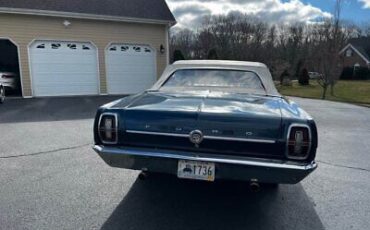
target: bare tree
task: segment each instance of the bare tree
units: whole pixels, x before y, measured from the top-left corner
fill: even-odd
[[[370,37],[370,23],[367,23],[367,25],[365,25],[364,32],[364,36],[366,37]]]
[[[201,26],[192,30],[180,30],[171,34],[171,50],[179,50],[184,54],[185,58],[200,59],[206,59],[209,55],[211,50],[221,59],[255,61],[265,62],[268,65],[276,79],[285,71],[291,76],[295,76],[300,72],[302,68],[306,68],[310,71],[321,72],[323,76],[319,83],[323,88],[323,98],[325,98],[328,90],[334,95],[334,87],[339,77],[341,69],[338,65],[340,63],[339,50],[349,38],[363,36],[366,32],[366,27],[358,27],[350,23],[344,23],[340,20],[341,16],[341,4],[343,0],[337,0],[334,16],[324,21],[310,24],[277,25],[269,25],[252,16],[243,14],[232,14],[220,16],[209,16],[204,18]]]
[[[173,51],[177,50],[181,51],[184,54],[186,58],[193,58],[193,53],[188,51],[194,50],[193,49],[195,38],[194,32],[190,31],[192,30],[184,29],[186,30],[182,30],[175,34],[172,34],[170,42],[171,46],[171,52],[175,52]]]
[[[321,43],[317,47],[317,66],[319,70],[323,75],[321,79],[318,81],[322,88],[323,88],[322,99],[326,98],[327,91],[330,85],[331,90],[331,94],[334,95],[334,87],[336,83],[339,78],[340,70],[341,70],[339,52],[343,42],[343,35],[342,28],[340,24],[341,13],[342,7],[342,0],[336,0],[335,8],[333,18],[327,21],[320,27],[319,31],[320,39],[322,39]]]
[[[276,53],[272,52],[270,52],[270,55],[266,55],[266,54],[268,51],[272,51],[276,48],[277,42],[277,30],[275,24],[268,29],[264,50],[263,55],[265,58],[264,62],[269,66],[272,71],[274,71],[276,70],[274,66],[273,67],[273,63],[277,58],[277,57]]]
[[[303,26],[302,24],[298,24],[289,27],[289,36],[290,34],[288,41],[288,61],[292,67],[294,74],[295,77],[298,78],[299,73],[301,69],[304,64],[304,60],[300,51],[301,51],[303,40]]]

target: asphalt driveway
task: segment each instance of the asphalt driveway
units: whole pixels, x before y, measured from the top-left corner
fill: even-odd
[[[138,172],[110,168],[91,150],[92,142],[92,123],[96,108],[100,105],[115,99],[115,97],[83,97],[79,98],[55,98],[10,100],[0,107],[0,229],[168,229],[346,229],[367,229],[370,223],[370,109],[346,104],[303,99],[294,99],[315,117],[319,128],[320,146],[318,152],[319,169],[300,184],[294,185],[282,185],[277,191],[266,188],[258,193],[251,193],[246,184],[238,182],[217,182],[213,184],[191,181],[180,181],[172,177],[156,176],[144,181],[137,180]]]

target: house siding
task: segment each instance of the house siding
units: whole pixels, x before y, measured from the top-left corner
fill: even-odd
[[[54,40],[77,41],[87,41],[91,42],[97,47],[99,60],[100,86],[100,94],[107,94],[105,59],[105,49],[111,42],[118,43],[145,44],[151,45],[156,51],[157,59],[157,77],[160,76],[167,64],[168,49],[164,55],[159,52],[161,44],[166,47],[166,25],[134,23],[76,19],[66,19],[72,23],[67,29],[63,24],[64,18],[24,15],[4,14],[0,14],[0,38],[8,38],[15,42],[19,50],[20,67],[23,93],[24,97],[32,96],[32,82],[30,74],[28,47],[34,40]]]
[[[368,65],[366,61],[359,55],[358,56],[357,52],[353,51],[353,55],[351,57],[347,57],[346,54],[347,49],[341,55],[341,56],[343,67],[352,67],[356,64],[358,63],[362,67],[368,67]]]

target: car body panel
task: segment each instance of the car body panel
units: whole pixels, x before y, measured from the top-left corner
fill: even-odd
[[[172,90],[154,90],[157,86],[140,94],[130,96],[102,106],[97,113],[94,128],[95,150],[110,166],[134,169],[147,169],[151,164],[153,168],[148,170],[158,171],[159,165],[153,166],[152,161],[159,161],[164,160],[156,154],[150,157],[155,152],[166,155],[181,152],[180,158],[166,159],[167,163],[172,165],[183,156],[189,154],[195,156],[206,156],[212,162],[217,162],[218,172],[226,165],[218,160],[226,157],[230,159],[246,158],[250,161],[278,161],[285,166],[293,164],[308,165],[315,165],[312,169],[302,172],[297,178],[294,174],[285,179],[281,177],[269,180],[265,178],[270,167],[259,167],[250,171],[250,165],[243,165],[236,173],[263,173],[263,177],[254,176],[263,182],[290,183],[297,183],[316,168],[315,158],[317,145],[317,132],[315,123],[310,115],[293,102],[279,95],[259,95],[231,90],[207,89],[209,90],[190,89],[182,91]],[[306,159],[292,160],[287,157],[286,153],[288,132],[292,124],[309,127],[312,135],[310,152]],[[103,145],[100,139],[97,126],[100,116],[105,113],[115,113],[118,118],[118,140],[116,144],[110,145]],[[202,134],[202,142],[194,144],[190,137],[194,130]],[[168,69],[190,68],[192,65],[182,63]],[[287,176],[285,168],[281,167],[276,173]],[[227,172],[224,179],[236,179],[238,175],[230,176]],[[249,175],[239,175],[240,179],[254,179]],[[268,69],[258,64],[254,65],[247,63],[254,68]],[[136,167],[126,167],[129,162],[136,162]],[[233,162],[229,161],[226,172],[231,170]],[[164,75],[170,75],[171,71],[165,71]],[[158,84],[162,81],[167,78],[162,77]],[[229,61],[226,68],[231,68]],[[167,173],[174,173],[172,169]],[[145,168],[145,159],[148,166]],[[238,69],[239,65],[232,67]],[[198,64],[193,68],[199,68]],[[217,64],[220,69],[222,65]]]
[[[178,160],[186,160],[215,163],[216,167],[216,180],[221,179],[238,180],[268,183],[273,183],[294,184],[298,183],[311,173],[317,168],[317,164],[313,162],[307,164],[274,160],[266,160],[232,156],[232,157],[226,155],[222,156],[215,156],[211,154],[172,151],[138,148],[123,147],[119,148],[96,145],[93,148],[106,163],[112,167],[123,168],[137,170],[143,170],[151,172],[166,173],[176,175],[177,171]]]
[[[15,73],[9,72],[0,72],[0,83],[5,87],[12,90],[16,90],[17,88],[17,75]],[[6,78],[3,76],[11,76],[7,78]]]
[[[193,94],[194,93],[180,94],[169,94],[150,92],[146,92],[140,98],[125,108],[125,128],[129,130],[133,130],[159,132],[177,132],[189,134],[196,126],[203,130],[205,135],[232,133],[227,136],[243,138],[247,137],[252,138],[265,138],[277,139],[280,137],[281,113],[279,107],[279,99],[272,98],[250,97],[239,95],[228,95],[224,97],[220,95],[214,96],[209,92]],[[265,122],[258,122],[263,120]]]

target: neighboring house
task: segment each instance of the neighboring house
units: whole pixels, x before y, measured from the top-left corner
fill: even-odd
[[[153,84],[169,62],[168,33],[169,28],[176,23],[175,19],[164,0],[56,0],[52,1],[38,0],[0,0],[0,40],[9,40],[17,47],[16,51],[20,62],[19,69],[23,97],[79,95],[126,94],[136,93],[149,87]],[[6,58],[6,54],[0,50],[0,54]]]
[[[340,54],[342,61],[343,67],[365,67],[370,68],[370,37],[364,37],[360,38],[356,38],[350,39],[347,45],[341,50],[339,54]]]

